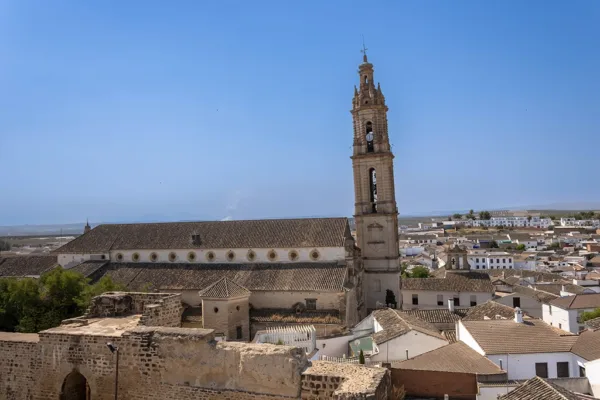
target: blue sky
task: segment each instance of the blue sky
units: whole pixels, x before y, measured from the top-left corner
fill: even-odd
[[[557,1],[346,1],[156,1],[0,0],[0,224],[70,223],[85,220],[97,221],[250,218],[338,215],[353,214],[351,154],[352,132],[350,109],[363,35],[389,107],[389,130],[394,153],[397,200],[401,215],[440,210],[481,209],[563,202],[599,201],[600,91],[600,2],[594,0],[569,2]]]

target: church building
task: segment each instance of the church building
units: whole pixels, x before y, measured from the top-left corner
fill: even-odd
[[[398,228],[398,212],[395,198],[393,164],[387,125],[387,107],[379,84],[375,87],[373,66],[365,55],[359,69],[360,87],[355,87],[351,113],[354,125],[352,164],[354,172],[356,240],[352,236],[347,218],[317,218],[128,224],[103,224],[91,229],[87,224],[84,234],[54,252],[60,265],[83,273],[96,281],[106,275],[127,286],[128,290],[146,290],[181,293],[186,307],[201,308],[203,326],[219,325],[226,336],[249,341],[255,332],[250,325],[277,316],[310,314],[315,321],[333,319],[346,326],[352,326],[366,316],[369,311],[385,303],[387,289],[400,299]]]

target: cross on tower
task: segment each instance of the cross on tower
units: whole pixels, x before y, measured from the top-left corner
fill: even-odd
[[[361,53],[363,53],[363,58],[364,62],[367,62],[367,55],[366,51],[368,50],[365,45],[364,36],[363,34],[363,48],[361,49]]]

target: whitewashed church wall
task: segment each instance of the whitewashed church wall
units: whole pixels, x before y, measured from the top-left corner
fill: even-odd
[[[250,302],[254,308],[260,309],[263,308],[280,308],[291,309],[293,305],[299,302],[306,304],[306,299],[316,299],[316,310],[339,310],[343,296],[343,292],[311,292],[281,291],[253,291],[250,297]]]

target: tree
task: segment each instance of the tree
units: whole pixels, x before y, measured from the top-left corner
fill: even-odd
[[[402,262],[400,267],[401,277],[404,278],[409,278],[410,276],[409,272],[408,271],[408,265],[406,262]]]
[[[516,250],[520,251],[524,251],[526,248],[525,244],[520,244],[516,246]]]
[[[530,216],[529,214],[527,217],[528,222],[531,222],[532,218],[531,214]]]
[[[448,221],[452,221],[452,217],[450,215],[448,218]]]
[[[472,209],[470,209],[469,212],[466,217],[469,219],[474,220],[475,220],[474,210]]]
[[[490,248],[499,248],[499,246],[496,240],[492,240],[490,243]]]
[[[365,363],[365,357],[362,349],[361,348],[359,355],[359,364],[360,364],[364,365]]]
[[[386,289],[386,293],[385,302],[387,306],[393,305],[393,308],[396,308],[397,304],[397,303],[394,292],[392,290],[388,289]]]
[[[462,219],[462,215],[459,213],[455,213],[454,215],[453,213],[453,217],[455,220],[459,220]]]
[[[0,239],[0,251],[10,251],[11,249],[11,244],[7,241]]]
[[[423,266],[415,266],[410,272],[410,277],[413,278],[428,278],[430,275],[429,269]]]
[[[560,249],[560,243],[558,242],[555,242],[551,243],[548,247],[548,249],[554,249],[552,250]]]
[[[491,214],[487,211],[481,211],[479,215],[481,220],[490,220],[491,218]]]
[[[78,297],[76,301],[81,309],[85,309],[90,304],[93,297],[100,295],[103,293],[109,292],[122,291],[126,290],[126,286],[119,283],[114,282],[110,276],[104,275],[99,281],[92,285],[87,285],[82,292]]]
[[[580,321],[583,322],[600,317],[600,308],[596,308],[595,310],[587,312],[583,312],[580,317]]]

